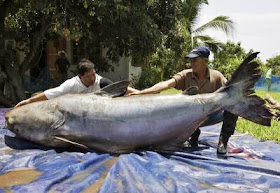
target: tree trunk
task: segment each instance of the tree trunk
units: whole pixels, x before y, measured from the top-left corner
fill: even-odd
[[[46,33],[50,26],[51,25],[46,22],[42,21],[42,25],[40,30],[36,32],[29,36],[33,39],[31,39],[30,51],[25,58],[22,64],[21,63],[20,72],[22,74],[24,74],[26,70],[30,69],[30,68],[35,66],[36,64],[37,63],[33,61],[39,61],[37,57],[40,55],[40,46],[42,45],[43,39]]]
[[[1,99],[0,101],[0,105],[5,106],[9,106],[17,104],[20,101],[26,99],[26,97],[23,82],[23,76],[26,71],[32,67],[36,66],[38,63],[41,51],[40,47],[44,37],[50,25],[45,23],[47,22],[42,22],[42,26],[40,30],[30,35],[31,39],[30,52],[26,56],[22,64],[20,65],[18,64],[18,60],[14,49],[5,50],[0,48],[0,55],[2,59],[0,62],[0,66],[3,72],[7,77],[5,84],[5,93],[3,88],[0,88],[0,95]]]
[[[13,35],[12,33],[5,32],[5,28],[4,23],[6,13],[6,9],[14,3],[11,1],[5,1],[0,4],[0,40],[1,38],[0,45],[0,58],[1,56],[0,65],[0,69],[1,73],[6,77],[2,80],[0,90],[0,105],[3,106],[7,107],[17,103],[20,100],[24,99],[25,95],[18,66],[16,62],[15,54],[14,56],[12,49],[7,49],[5,46],[5,40],[8,39],[12,39]]]
[[[3,92],[0,91],[0,106],[9,107],[11,107],[13,105],[12,101],[8,100],[3,93]]]
[[[14,104],[26,98],[24,88],[23,89],[22,77],[19,72],[19,66],[17,60],[17,58],[13,50],[7,50],[6,52],[5,50],[4,61],[4,69],[7,76],[8,82],[8,84],[11,84],[10,91],[11,95],[13,95],[15,93],[16,98],[12,99]]]
[[[274,99],[274,98],[267,94],[266,95],[265,99],[264,97],[265,101],[266,101],[270,104],[269,107],[270,109],[274,109],[276,111],[272,112],[275,119],[278,121],[280,120],[280,103]]]
[[[266,95],[265,100],[270,104],[270,108],[278,110],[280,110],[280,103],[274,99],[274,98],[267,94]]]

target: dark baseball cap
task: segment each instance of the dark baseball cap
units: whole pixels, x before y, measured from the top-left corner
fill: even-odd
[[[187,58],[195,58],[200,56],[203,57],[208,58],[210,54],[210,50],[206,47],[202,46],[200,47],[198,47],[194,49],[186,56],[184,57]]]

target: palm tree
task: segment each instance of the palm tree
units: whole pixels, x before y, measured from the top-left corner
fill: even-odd
[[[208,0],[184,0],[183,3],[182,11],[183,17],[182,23],[186,28],[186,30],[190,38],[190,42],[192,48],[201,44],[208,46],[214,53],[217,53],[220,48],[221,42],[220,42],[209,36],[204,34],[205,31],[209,29],[216,29],[220,31],[225,32],[227,35],[233,33],[234,29],[234,23],[229,17],[225,16],[219,16],[206,23],[199,27],[195,28],[199,15],[200,12],[203,5],[208,4]]]

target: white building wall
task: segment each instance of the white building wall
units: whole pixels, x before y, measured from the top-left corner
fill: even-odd
[[[129,71],[130,59],[127,57],[121,57],[118,63],[116,64],[112,64],[114,65],[114,69],[113,71],[105,72],[99,72],[100,75],[109,79],[113,81],[113,82],[123,80],[129,80]]]
[[[114,68],[114,70],[113,71],[105,72],[99,72],[100,75],[113,81],[114,82],[122,80],[125,80],[134,81],[135,77],[138,78],[141,74],[141,67],[135,67],[131,65],[132,63],[131,57],[123,57],[122,56],[117,64],[113,64]],[[107,49],[103,49],[103,56],[107,55],[106,54]]]
[[[131,65],[131,64],[130,62],[129,69],[129,81],[131,81],[132,85],[138,82],[139,79],[142,72],[142,67],[135,67]]]
[[[135,67],[131,65],[131,58],[129,57],[121,57],[119,62],[117,63],[119,64],[114,64],[114,71],[104,72],[100,72],[99,74],[104,77],[108,78],[114,82],[122,80],[126,80],[133,81],[138,80],[142,70],[141,67]]]
[[[103,72],[98,72],[98,74],[113,81],[114,82],[122,80],[128,80],[132,82],[138,81],[140,74],[141,76],[142,68],[140,67],[135,67],[130,64],[132,64],[131,57],[121,57],[118,63],[113,64],[114,68],[114,70],[113,71]],[[75,76],[71,71],[71,70],[76,71],[76,65],[72,65],[71,65],[69,70],[68,77],[70,78],[74,76]],[[68,41],[67,43],[67,50],[68,58],[71,59],[72,57],[71,49],[71,45]],[[108,49],[103,49],[102,54],[104,56],[106,56],[106,53]],[[72,60],[71,63],[72,64]]]

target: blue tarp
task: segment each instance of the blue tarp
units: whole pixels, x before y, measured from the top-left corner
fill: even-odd
[[[280,76],[278,76],[272,75],[271,84],[272,84],[271,87],[270,91],[279,92],[280,92]],[[267,91],[268,87],[267,89],[267,85],[265,81],[265,77],[263,76],[262,76],[255,85],[255,88],[259,90],[262,90]]]
[[[200,138],[199,148],[188,148],[183,152],[171,152],[159,153],[151,151],[144,151],[120,155],[98,154],[93,152],[57,151],[50,149],[41,149],[28,147],[28,142],[14,140],[15,143],[19,143],[18,148],[11,148],[7,141],[6,135],[12,136],[14,135],[4,128],[4,116],[6,109],[0,109],[0,125],[3,129],[0,130],[0,192],[79,192],[126,192],[130,193],[139,192],[159,193],[170,192],[261,192],[280,192],[280,145],[272,141],[261,141],[248,135],[236,137],[231,137],[229,144],[229,153],[225,156],[217,157],[216,150],[220,125],[202,128],[203,133]],[[204,134],[211,131],[216,133],[208,134]]]

